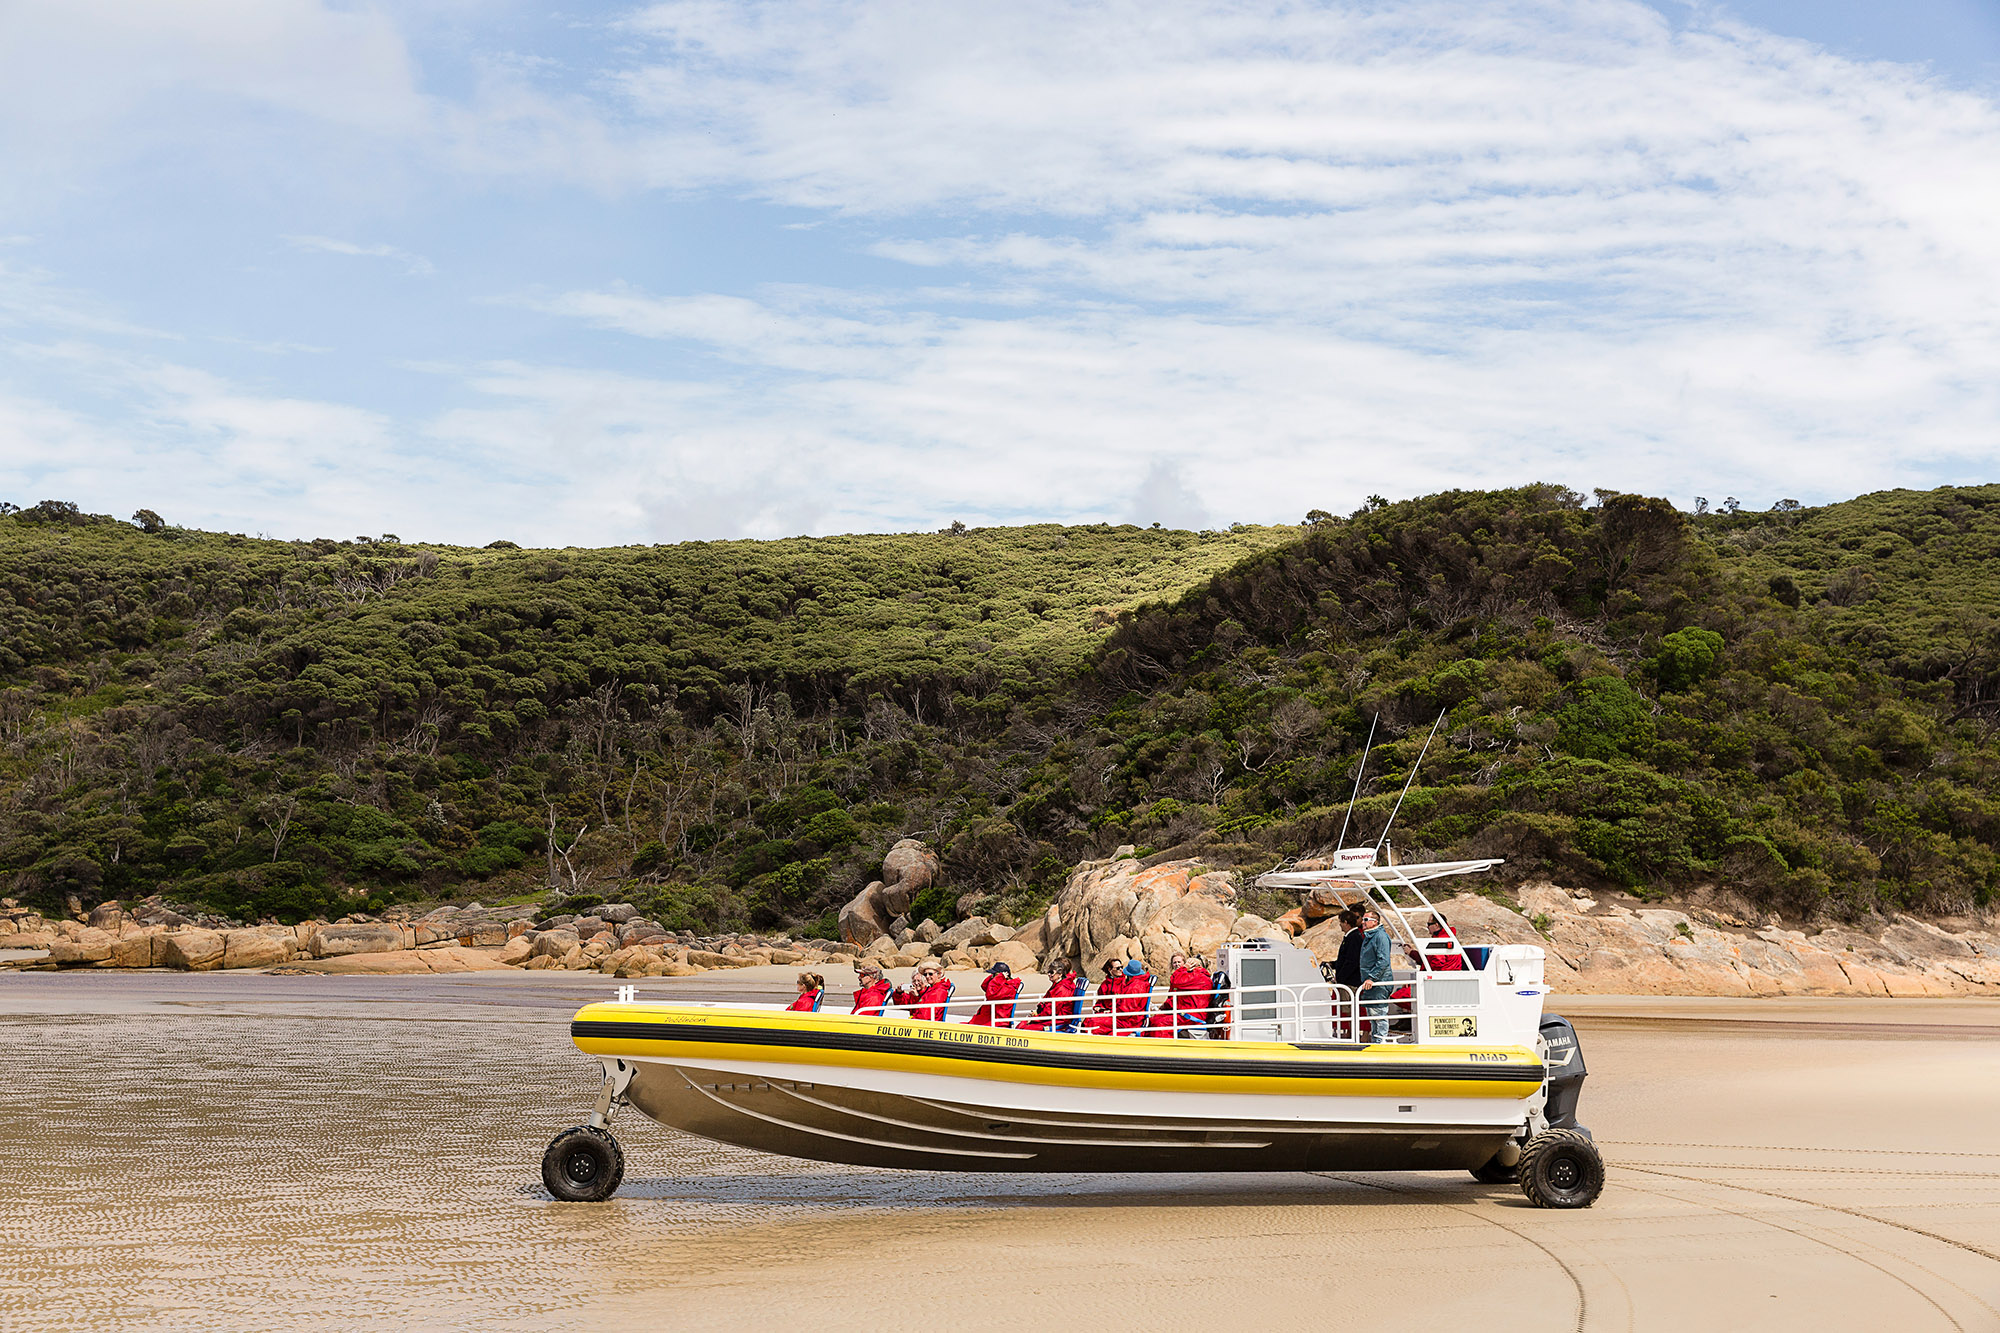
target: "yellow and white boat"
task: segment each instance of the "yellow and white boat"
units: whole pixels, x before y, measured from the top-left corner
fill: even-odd
[[[1601,1185],[1603,1167],[1573,1115],[1584,1068],[1568,1023],[1543,1016],[1542,950],[1527,945],[1464,951],[1466,970],[1398,973],[1410,996],[1393,1015],[1371,1014],[1352,992],[1326,981],[1309,952],[1274,940],[1224,945],[1217,970],[1228,977],[1226,1014],[1198,1024],[1200,1040],[975,1025],[966,1021],[986,1000],[954,1001],[940,1021],[892,1008],[879,1015],[796,1012],[765,1005],[641,1001],[633,987],[575,1013],[572,1040],[605,1068],[604,1090],[589,1123],[559,1135],[544,1159],[544,1181],[559,1199],[606,1199],[622,1178],[623,1158],[605,1123],[627,1103],[658,1122],[717,1141],[798,1157],[882,1167],[1004,1172],[1383,1170],[1471,1170],[1483,1180],[1521,1179],[1530,1199],[1553,1206],[1587,1206]],[[1494,861],[1307,872],[1311,884],[1368,897],[1416,951],[1423,950],[1396,901],[1423,879],[1488,868]],[[1370,1018],[1410,1030],[1401,1039],[1368,1041]],[[1027,1015],[1040,997],[1023,996],[1015,1012]]]

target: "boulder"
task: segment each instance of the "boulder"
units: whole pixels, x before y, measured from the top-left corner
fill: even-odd
[[[999,943],[992,947],[987,959],[988,967],[997,962],[1005,962],[1016,976],[1037,970],[1040,964],[1032,950],[1019,942],[1018,938]]]
[[[456,937],[457,943],[470,947],[487,948],[499,947],[505,944],[508,938],[507,929],[504,924],[490,921],[480,921],[460,930]]]
[[[414,946],[414,933],[411,928],[389,923],[358,923],[349,925],[335,924],[321,927],[314,935],[312,949],[315,957],[332,957],[366,953],[387,952],[410,949]]]
[[[277,966],[290,961],[296,949],[296,938],[288,931],[278,934],[255,928],[223,932],[224,952],[221,966],[226,969]]]
[[[760,956],[740,953],[732,955],[705,950],[692,949],[687,952],[687,963],[704,969],[749,967],[761,965],[765,960]]]
[[[1046,948],[1047,931],[1045,915],[1016,930],[1012,937],[1012,942],[1020,945],[1039,958]]]
[[[896,952],[896,946],[893,940],[887,935],[883,934],[872,939],[862,951],[860,956],[866,958],[886,957]]]
[[[124,913],[116,902],[107,902],[95,906],[87,915],[87,924],[94,928],[111,932],[115,936],[124,919]]]
[[[959,923],[942,932],[932,944],[933,953],[970,948],[975,942],[993,943],[989,936],[991,925],[985,918],[976,916]]]
[[[570,949],[578,947],[580,942],[574,932],[564,929],[542,931],[532,942],[527,955],[532,958],[545,957],[560,960]]]
[[[954,949],[943,954],[942,963],[946,970],[967,970],[976,969],[979,965],[977,959],[968,950]]]
[[[161,932],[157,929],[142,929],[133,933],[122,935],[113,944],[109,961],[111,966],[119,968],[147,968],[155,965],[154,956],[155,939]]]
[[[86,926],[71,936],[55,938],[49,946],[49,961],[61,966],[70,966],[109,961],[116,937],[110,932],[101,928]]]
[[[640,916],[640,912],[635,906],[625,903],[616,903],[602,906],[597,909],[595,915],[606,922],[614,924],[623,924],[631,921]]]
[[[185,970],[213,970],[221,967],[225,945],[221,932],[199,928],[184,928],[165,932],[155,938],[153,954],[154,965]]]
[[[505,945],[496,956],[496,960],[504,964],[515,966],[521,965],[529,959],[535,943],[521,934],[509,939]]]
[[[1003,924],[991,923],[977,933],[970,939],[969,944],[974,947],[997,945],[1012,939],[1015,933],[1013,929]]]
[[[843,939],[856,944],[864,944],[877,938],[891,936],[892,913],[888,912],[880,900],[881,882],[877,881],[870,884],[840,909],[838,924]]]
[[[943,932],[942,928],[933,919],[927,918],[914,928],[915,938],[927,944],[934,944]]]
[[[891,919],[908,911],[915,896],[935,883],[940,866],[939,858],[918,839],[903,839],[894,844],[883,860],[880,900]]]
[[[1164,935],[1188,952],[1206,955],[1226,939],[1246,937],[1236,932],[1237,881],[1233,872],[1206,870],[1194,859],[1171,861],[1148,867],[1128,856],[1115,856],[1108,860],[1080,864],[1041,921],[1041,956],[1093,965],[1114,954],[1128,958],[1145,953],[1138,941]],[[1257,919],[1255,934],[1268,925]]]

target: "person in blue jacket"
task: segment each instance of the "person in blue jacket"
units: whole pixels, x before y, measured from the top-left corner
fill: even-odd
[[[1359,997],[1368,1015],[1369,1041],[1377,1044],[1385,1040],[1388,1014],[1393,1003],[1392,943],[1374,907],[1363,907],[1361,919],[1360,978]]]

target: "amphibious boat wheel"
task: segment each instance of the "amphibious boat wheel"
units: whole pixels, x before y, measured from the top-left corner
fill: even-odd
[[[1549,1129],[1534,1137],[1522,1151],[1517,1169],[1520,1189],[1534,1206],[1550,1208],[1581,1208],[1590,1206],[1600,1194],[1604,1183],[1604,1166],[1601,1156],[1586,1133],[1571,1129]]]
[[[542,1164],[542,1174],[545,1185],[553,1196],[564,1201],[602,1201],[611,1197],[622,1181],[624,1163],[622,1151],[613,1136],[601,1127],[585,1125],[570,1128],[557,1135],[545,1152]]]

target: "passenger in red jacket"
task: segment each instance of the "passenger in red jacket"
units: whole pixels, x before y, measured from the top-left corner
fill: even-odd
[[[1183,1038],[1201,1038],[1206,1036],[1207,1012],[1210,1006],[1211,979],[1208,970],[1193,965],[1186,955],[1177,952],[1172,957],[1169,984],[1169,999],[1174,1021],[1174,1035]]]
[[[1427,947],[1422,959],[1429,970],[1438,972],[1467,970],[1467,961],[1460,946],[1444,952],[1433,952]],[[1449,940],[1457,947],[1457,935],[1441,915],[1433,915],[1430,934],[1430,940]]]
[[[893,998],[895,1003],[910,1007],[914,1018],[921,1021],[944,1022],[953,989],[952,983],[945,978],[941,965],[933,961],[925,961],[913,975],[911,984],[896,991]]]
[[[1073,965],[1062,964],[1033,1017],[1020,1024],[1022,1028],[1044,1031],[1077,1032],[1083,997],[1087,991],[1087,981]]]
[[[982,991],[989,1002],[981,1007],[970,1021],[977,1026],[1011,1027],[1015,1000],[1021,990],[1022,982],[1011,975],[1011,967],[1005,962],[996,962],[990,967],[982,985]]]
[[[788,1011],[817,1012],[824,997],[825,980],[819,973],[801,972],[797,979],[798,995],[789,1007]]]
[[[1144,962],[1133,960],[1125,963],[1117,996],[1113,1001],[1114,1017],[1114,1031],[1119,1035],[1143,1035],[1148,1025],[1154,979],[1146,970]]]
[[[1123,960],[1113,958],[1105,961],[1103,978],[1095,990],[1096,999],[1090,1016],[1084,1020],[1084,1030],[1099,1035],[1109,1035],[1113,1028],[1113,1006],[1116,999],[1124,990]]]
[[[853,999],[852,1013],[868,1016],[882,1016],[884,1007],[890,1000],[892,988],[879,966],[872,963],[863,962],[856,967],[857,986]]]

